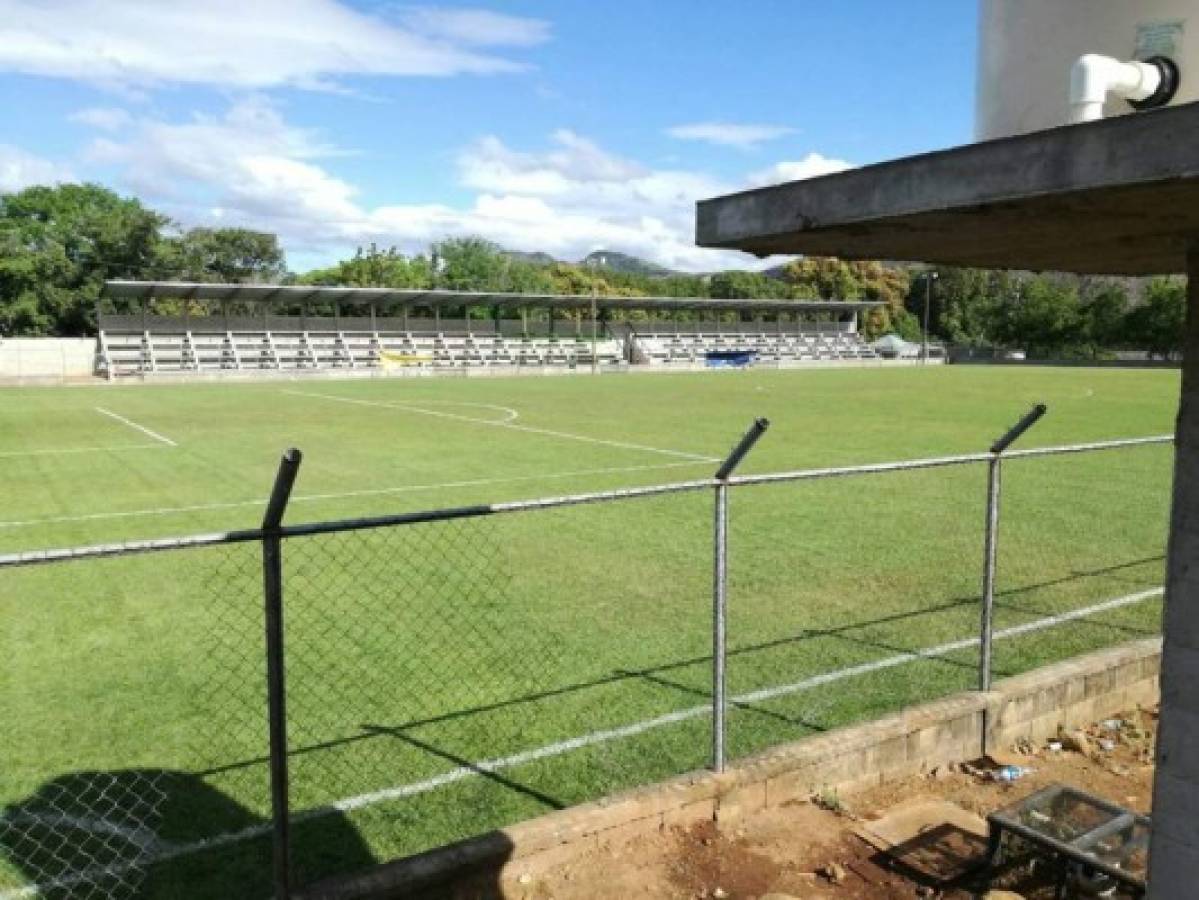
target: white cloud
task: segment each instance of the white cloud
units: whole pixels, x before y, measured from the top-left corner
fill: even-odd
[[[751,149],[762,143],[794,133],[795,129],[786,126],[762,124],[742,124],[723,122],[703,122],[675,126],[665,130],[669,136],[682,140],[697,141],[742,149]]]
[[[334,259],[369,241],[415,251],[442,237],[478,234],[513,250],[542,250],[572,260],[600,248],[628,252],[669,267],[691,271],[762,265],[739,253],[697,248],[693,242],[695,201],[746,187],[744,180],[728,181],[683,168],[654,168],[613,153],[569,129],[553,132],[546,146],[535,151],[514,149],[496,136],[483,137],[462,150],[456,161],[457,182],[474,193],[464,204],[367,203],[352,183],[334,171],[347,152],[325,142],[319,134],[291,125],[271,101],[256,95],[233,104],[222,117],[196,116],[184,123],[142,119],[118,141],[114,135],[95,138],[86,154],[89,161],[119,168],[125,187],[187,224],[220,223],[276,231],[292,256],[312,261]],[[403,174],[397,174],[396,193],[404,194]]]
[[[314,162],[341,152],[321,141],[315,133],[287,124],[275,106],[262,96],[253,96],[234,103],[222,118],[198,115],[184,123],[169,123],[151,119],[139,122],[128,140],[95,139],[85,154],[93,162],[121,167],[126,185],[142,196],[186,209],[199,199],[215,200],[214,205],[256,221],[278,221],[281,232],[288,232],[287,223],[328,223],[357,218],[361,214],[353,200],[355,189]]]
[[[33,185],[51,184],[73,180],[73,175],[68,168],[30,153],[12,145],[0,143],[0,192],[14,192]]]
[[[801,180],[838,172],[853,168],[853,164],[847,161],[829,157],[813,152],[799,160],[779,162],[769,168],[752,173],[749,177],[749,182],[755,186],[773,185],[789,181]]]
[[[551,135],[557,149],[541,154],[524,153],[510,150],[497,137],[483,137],[459,156],[459,165],[462,181],[466,186],[483,190],[542,194],[564,194],[580,183],[594,184],[620,184],[644,175],[644,169],[636,164],[608,154],[592,142],[564,128]]]
[[[453,12],[425,11],[430,27],[439,26],[437,33],[421,33],[392,20],[362,12],[338,0],[178,0],[146,3],[141,0],[0,0],[0,70],[120,86],[187,83],[259,88],[284,85],[327,89],[346,76],[437,76],[514,71],[525,67],[512,59],[478,51],[477,46],[528,45],[549,36],[544,22],[467,10]]]
[[[455,9],[432,7],[418,7],[408,11],[403,20],[414,30],[428,36],[447,40],[467,46],[492,47],[513,46],[511,47],[534,46],[548,41],[550,37],[550,24],[543,20],[513,16],[480,9]]]
[[[127,110],[115,107],[91,107],[76,111],[68,117],[72,121],[105,131],[116,131],[131,124],[132,117]]]

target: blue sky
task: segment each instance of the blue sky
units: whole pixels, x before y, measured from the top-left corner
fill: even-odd
[[[93,180],[137,196],[186,225],[240,225],[276,231],[297,271],[333,260],[370,241],[411,251],[443,236],[478,233],[512,249],[543,250],[571,260],[601,247],[633,253],[693,272],[756,262],[737,254],[700,250],[692,245],[693,203],[702,197],[966,142],[972,129],[977,4],[968,0],[653,0],[540,0],[457,6],[335,0],[0,0],[0,104],[6,112],[0,140],[0,191],[60,180]]]

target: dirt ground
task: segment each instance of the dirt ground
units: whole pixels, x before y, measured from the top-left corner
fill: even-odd
[[[991,758],[843,795],[826,795],[753,813],[729,828],[706,822],[688,829],[671,829],[622,845],[605,845],[558,868],[533,874],[516,872],[505,885],[505,897],[525,900],[611,900],[642,897],[687,900],[774,900],[820,898],[859,900],[924,897],[963,900],[984,895],[989,888],[1007,890],[1030,900],[1053,897],[1048,873],[1023,860],[1006,868],[990,883],[976,873],[948,880],[903,868],[855,833],[895,805],[921,797],[946,799],[981,817],[1056,781],[1076,786],[1139,812],[1147,812],[1151,801],[1153,742],[1157,717],[1154,711],[1132,711],[1117,717],[1120,727],[1102,723],[1064,737],[1064,747],[1018,745]],[[1014,764],[1034,770],[1012,783],[997,782],[991,773],[996,764]],[[967,857],[981,857],[983,841],[961,849]]]

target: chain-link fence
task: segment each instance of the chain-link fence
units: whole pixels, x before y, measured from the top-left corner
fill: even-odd
[[[143,555],[124,555],[5,570],[0,585],[4,622],[4,686],[0,693],[0,807],[0,896],[84,898],[150,896],[230,896],[201,873],[223,870],[222,881],[268,892],[270,812],[266,778],[267,740],[261,724],[263,672],[260,559],[256,544],[240,543]]]
[[[628,490],[297,526],[280,525],[299,455],[286,457],[263,528],[248,531],[0,557],[0,611],[6,623],[0,703],[0,897],[287,897],[294,888],[632,786],[747,754],[1113,642],[1156,631],[1171,460],[1168,437],[1043,449],[995,453],[751,476],[732,475],[738,453],[713,478]],[[989,547],[994,547],[994,578],[984,578]]]

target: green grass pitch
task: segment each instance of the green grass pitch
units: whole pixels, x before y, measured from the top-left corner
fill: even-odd
[[[1045,368],[933,367],[491,379],[321,380],[0,390],[0,553],[257,525],[282,449],[295,445],[305,454],[288,523],[550,495],[708,476],[755,415],[773,423],[741,471],[761,472],[981,451],[1035,401],[1050,408],[1021,447],[1171,432],[1178,390],[1177,372]],[[297,877],[302,882],[443,843],[707,763],[709,743],[712,496],[707,492],[287,541],[284,548],[291,759]],[[145,863],[144,896],[228,897],[269,892],[260,557],[254,543],[0,572],[0,758],[0,899],[28,885],[89,874],[118,883],[129,859]],[[986,472],[983,466],[736,489],[730,502],[729,745],[733,757],[974,685],[976,647],[955,646],[914,661],[903,656],[976,635]],[[996,642],[997,676],[1157,631],[1161,604],[1156,596],[1051,625],[1048,619],[1160,586],[1162,578],[1172,448],[1155,446],[1005,465],[997,629],[1041,621],[1044,627]]]

